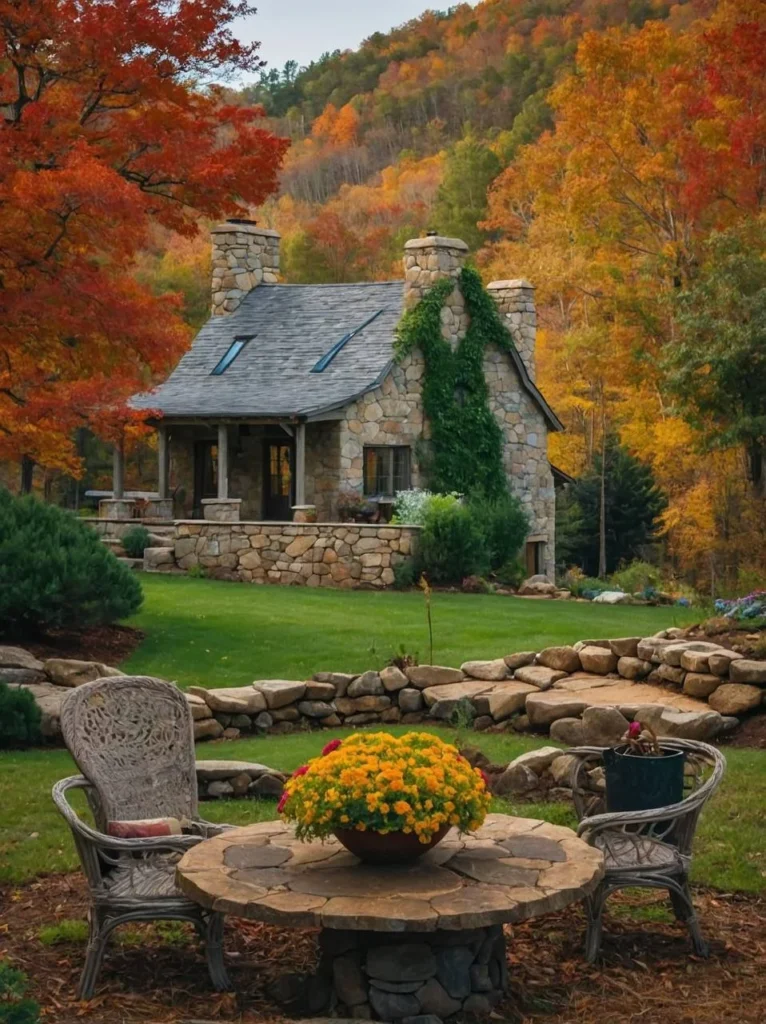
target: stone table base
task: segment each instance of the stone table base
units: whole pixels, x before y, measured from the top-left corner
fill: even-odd
[[[486,1015],[503,996],[507,986],[506,951],[502,925],[478,929],[405,934],[325,929],[320,933],[320,963],[316,976],[295,975],[284,977],[273,986],[272,994],[289,1012],[308,1013],[331,1012],[337,1016],[407,1022],[409,1018],[431,1015],[443,1020],[460,1013]]]

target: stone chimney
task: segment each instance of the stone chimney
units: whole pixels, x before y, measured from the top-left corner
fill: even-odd
[[[404,248],[404,263],[405,279],[404,308],[408,309],[415,305],[438,280],[446,277],[457,278],[464,265],[468,250],[467,244],[460,239],[443,237],[431,232],[425,237],[413,239],[406,242]],[[442,333],[454,348],[467,330],[468,319],[462,294],[456,287],[442,310]]]
[[[524,279],[494,281],[487,286],[487,290],[497,304],[499,311],[503,317],[510,332],[517,350],[533,383],[536,378],[535,347],[536,341],[536,310],[534,298],[534,286]]]
[[[231,219],[212,228],[212,315],[219,316],[231,314],[237,309],[246,294],[261,283],[272,284],[278,282],[279,264],[279,232],[257,226],[255,220]]]

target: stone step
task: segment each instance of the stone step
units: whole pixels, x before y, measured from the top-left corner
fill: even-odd
[[[143,558],[133,558],[126,556],[117,556],[118,561],[120,562],[128,568],[134,570],[139,571],[143,569]]]

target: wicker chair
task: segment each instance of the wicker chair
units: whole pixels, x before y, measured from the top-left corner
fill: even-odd
[[[685,788],[687,792],[681,802],[669,806],[645,811],[604,813],[604,793],[594,791],[593,783],[588,773],[603,763],[603,747],[581,747],[566,751],[578,759],[572,768],[571,780],[575,809],[579,820],[578,835],[604,853],[606,873],[596,892],[586,899],[587,918],[586,959],[592,963],[598,955],[602,936],[602,915],[605,902],[611,893],[626,887],[667,888],[676,918],[687,925],[695,953],[701,956],[709,956],[709,947],[702,936],[689,889],[688,878],[694,833],[701,809],[720,784],[726,768],[725,758],[715,747],[696,741],[664,738],[659,741],[662,749],[686,752]]]
[[[53,800],[71,828],[81,863],[90,887],[89,932],[85,964],[77,992],[80,999],[92,997],[108,938],[114,928],[126,922],[170,919],[191,921],[204,941],[211,980],[217,990],[230,989],[223,959],[223,914],[207,912],[179,892],[175,883],[175,865],[187,849],[228,827],[206,822],[197,816],[197,791],[192,717],[184,695],[169,683],[148,677],[124,676],[97,680],[74,689],[63,701],[61,716],[62,736],[82,774],[64,779],[53,787]],[[107,822],[148,819],[160,817],[184,818],[184,835],[118,839],[106,834]],[[68,791],[83,789],[96,823],[95,829],[83,822],[67,801]]]

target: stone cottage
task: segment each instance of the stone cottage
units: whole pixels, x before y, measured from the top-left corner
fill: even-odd
[[[404,310],[415,303],[438,278],[458,276],[469,250],[463,241],[432,235],[405,243],[403,279],[386,282],[314,285],[279,284],[279,234],[250,221],[232,220],[213,228],[212,315],[168,379],[153,392],[135,397],[134,406],[154,411],[159,438],[159,499],[153,513],[180,520],[287,522],[315,517],[320,522],[337,522],[339,505],[351,492],[386,506],[398,491],[423,484],[419,455],[429,430],[423,414],[421,388],[423,361],[417,352],[397,364],[393,358],[395,330]],[[529,511],[531,527],[526,553],[529,571],[554,571],[554,482],[547,456],[547,433],[562,426],[535,385],[535,309],[533,287],[524,280],[495,281],[487,287],[505,318],[517,348],[512,354],[488,349],[484,365],[492,409],[504,433],[504,466],[510,485]],[[460,290],[456,288],[442,313],[444,336],[456,344],[469,322]],[[103,513],[121,517],[122,460],[116,452],[114,497]]]

